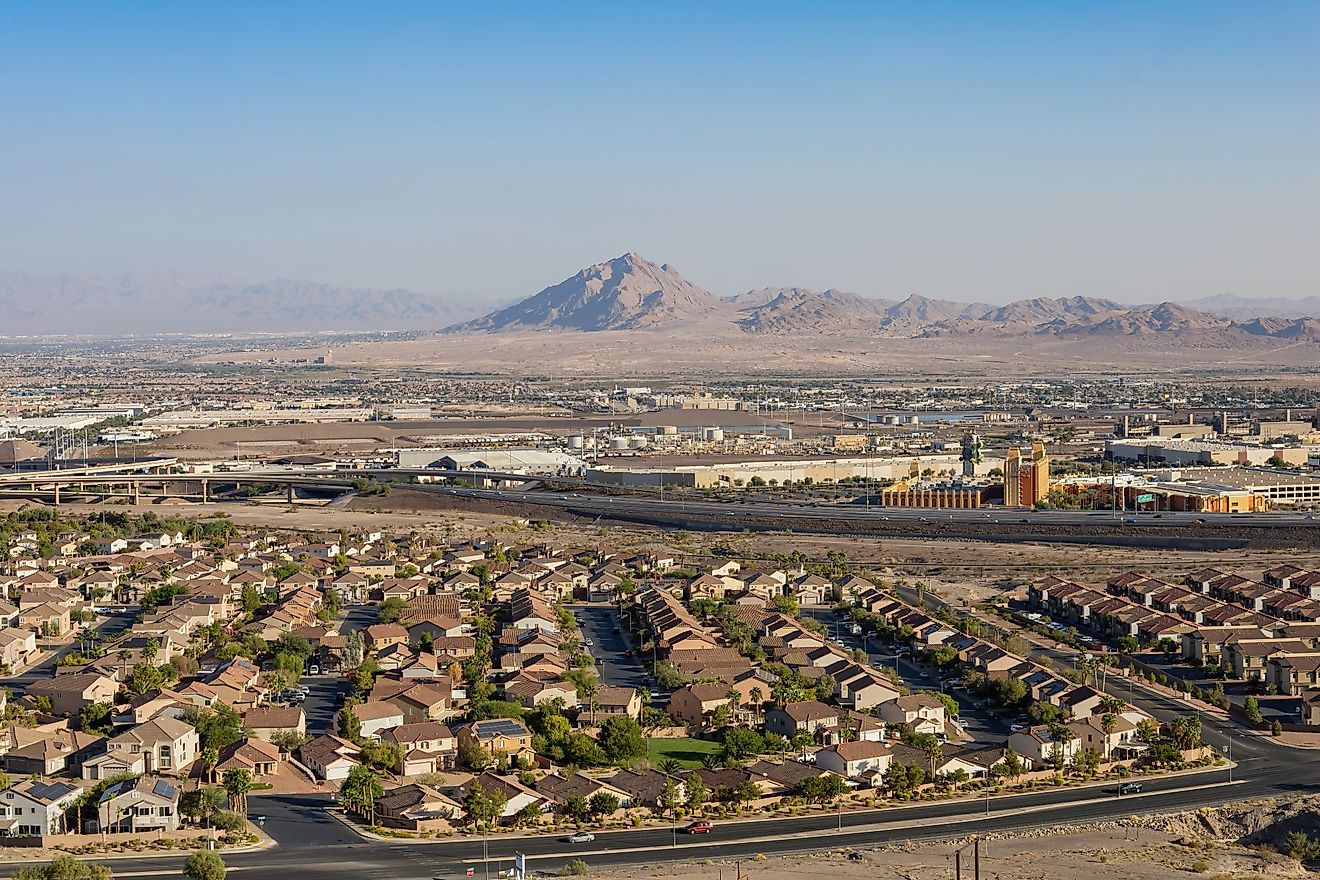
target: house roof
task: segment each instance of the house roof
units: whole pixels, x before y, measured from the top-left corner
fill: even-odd
[[[243,716],[243,726],[250,729],[296,729],[305,725],[305,716],[302,707],[282,707],[273,706],[252,709]]]

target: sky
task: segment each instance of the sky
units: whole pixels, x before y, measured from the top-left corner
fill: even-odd
[[[1316,2],[738,2],[337,2],[81,3],[0,3],[0,270],[48,273],[183,271],[420,290],[496,300],[528,295],[591,264],[634,250],[721,295],[764,286],[834,287],[887,298],[921,295],[998,303],[1029,296],[1096,295],[1137,303],[1220,294],[1297,297],[1320,294],[1320,7]]]

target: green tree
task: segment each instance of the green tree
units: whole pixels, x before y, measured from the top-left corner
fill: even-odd
[[[359,765],[352,768],[347,776],[341,783],[339,791],[339,799],[350,809],[367,820],[369,824],[375,824],[375,802],[384,793],[379,775],[366,765]]]
[[[212,708],[193,707],[186,710],[181,719],[193,726],[198,732],[201,749],[220,749],[239,741],[242,736],[242,720],[240,714],[231,707],[222,704],[218,704]]]
[[[1259,725],[1263,723],[1263,716],[1261,712],[1258,699],[1254,696],[1246,696],[1243,707],[1248,720],[1255,725]]]
[[[694,812],[701,808],[710,799],[710,790],[699,775],[691,772],[684,780],[686,795],[686,805],[690,811]]]
[[[184,876],[190,880],[225,880],[226,872],[226,867],[219,853],[211,850],[198,850],[189,856],[183,867]]]
[[[378,608],[378,620],[382,623],[396,623],[401,619],[403,611],[407,608],[407,604],[402,598],[392,597],[383,601]]]
[[[645,756],[647,752],[645,739],[639,723],[631,717],[623,716],[615,716],[607,719],[602,723],[597,740],[606,757],[611,763],[620,764]]]
[[[18,868],[11,876],[12,880],[112,880],[113,874],[110,868],[104,865],[82,862],[72,856],[63,855],[56,857],[47,865],[29,865]]]
[[[591,814],[597,816],[603,816],[613,814],[619,807],[620,803],[618,797],[608,792],[601,791],[592,795],[589,801],[589,809]]]
[[[464,810],[468,819],[479,827],[483,825],[491,828],[502,817],[507,806],[507,797],[502,790],[496,789],[488,792],[479,782],[473,782],[463,801]]]

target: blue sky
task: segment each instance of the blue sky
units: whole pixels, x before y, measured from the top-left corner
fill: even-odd
[[[519,3],[50,3],[0,5],[0,269],[45,272],[195,270],[508,298],[528,294],[589,264],[633,249],[722,294],[766,285],[834,286],[876,296],[923,295],[1000,302],[1024,296],[1090,294],[1137,302],[1225,293],[1279,296],[1320,295],[1320,3],[1293,3]]]

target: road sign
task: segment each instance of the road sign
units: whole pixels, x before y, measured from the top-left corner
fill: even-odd
[[[513,871],[511,873],[516,880],[525,880],[526,876],[526,871],[525,854],[521,851],[515,851],[515,862]]]
[[[475,869],[469,866],[466,871],[466,877],[474,877]]]
[[[1140,494],[1136,496],[1136,503],[1146,503],[1153,502],[1156,497],[1152,494]]]

